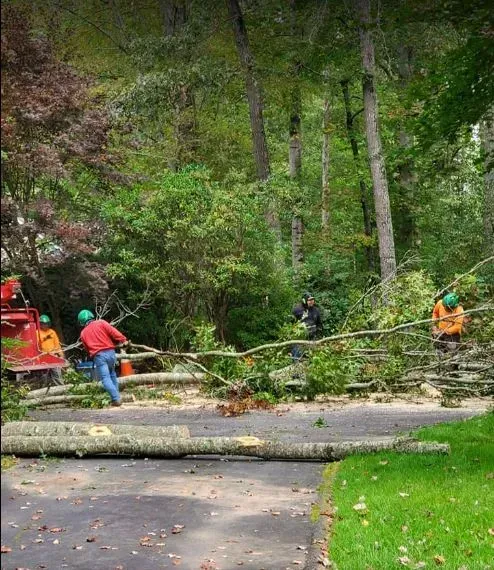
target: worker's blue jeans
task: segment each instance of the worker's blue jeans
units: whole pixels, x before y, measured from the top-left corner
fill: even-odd
[[[116,361],[115,349],[108,349],[98,352],[93,359],[99,380],[102,382],[104,388],[110,395],[112,401],[120,401],[120,396],[118,382],[115,369]]]

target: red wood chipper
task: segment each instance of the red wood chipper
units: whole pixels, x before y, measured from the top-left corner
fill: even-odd
[[[38,333],[40,329],[39,314],[37,309],[30,307],[28,302],[23,298],[19,281],[12,279],[1,284],[1,321],[2,357],[8,371],[16,376],[17,381],[28,377],[33,378],[41,378],[47,374],[53,369],[65,368],[68,364],[62,357],[40,351],[38,339]],[[9,303],[21,296],[23,307],[12,307]],[[3,339],[13,339],[20,341],[12,347],[6,345]]]

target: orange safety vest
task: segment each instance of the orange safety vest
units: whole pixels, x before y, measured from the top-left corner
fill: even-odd
[[[461,334],[464,317],[463,314],[463,307],[460,305],[453,310],[447,309],[443,304],[442,300],[439,300],[434,307],[432,317],[434,319],[450,316],[450,318],[438,321],[433,325],[450,335]]]
[[[59,338],[55,330],[50,328],[44,331],[39,329],[38,334],[38,340],[41,351],[46,353],[61,352],[61,346]]]

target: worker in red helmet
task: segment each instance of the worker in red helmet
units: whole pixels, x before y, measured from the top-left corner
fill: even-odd
[[[51,327],[51,320],[49,316],[45,314],[41,315],[39,320],[40,324],[40,330],[37,332],[39,347],[42,352],[52,354],[61,358],[65,358],[57,332]],[[61,368],[54,368],[49,371],[50,378],[56,383],[62,384],[62,372]]]
[[[93,313],[86,309],[82,309],[78,315],[78,323],[83,329],[81,333],[80,338],[86,350],[93,361],[99,379],[110,396],[112,406],[120,406],[121,404],[118,381],[115,370],[116,362],[116,355],[115,350],[116,346],[126,346],[130,343],[125,336],[108,322],[102,319],[96,319]]]

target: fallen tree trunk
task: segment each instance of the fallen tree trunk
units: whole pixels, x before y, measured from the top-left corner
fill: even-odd
[[[91,397],[90,395],[62,395],[47,397],[28,399],[21,400],[18,405],[29,407],[33,407],[42,405],[63,404],[68,404],[84,400]],[[121,399],[122,402],[130,402],[134,399],[132,395],[122,394]]]
[[[222,455],[253,456],[266,459],[310,460],[314,461],[337,461],[349,455],[371,453],[382,451],[393,451],[405,453],[424,453],[449,454],[448,444],[418,442],[410,438],[401,438],[386,440],[328,443],[292,443],[264,441],[254,437],[227,437],[168,439],[150,437],[137,439],[129,435],[125,436],[91,437],[79,436],[74,437],[60,436],[55,437],[23,436],[11,436],[1,437],[1,453],[31,457],[43,454],[53,456],[82,456],[105,454],[163,458],[190,455]]]
[[[137,438],[155,437],[168,438],[173,438],[177,437],[186,438],[190,438],[190,432],[188,427],[184,425],[158,426],[149,426],[76,422],[21,422],[10,422],[2,426],[2,437],[13,436],[106,436],[132,435]]]
[[[192,384],[199,383],[206,378],[206,374],[202,373],[166,373],[152,373],[131,375],[119,378],[119,386],[121,389],[128,386],[136,386],[148,384]],[[76,387],[79,390],[83,391],[93,387],[96,385],[104,391],[101,385],[94,382],[76,385],[67,384],[39,389],[31,391],[26,394],[26,399],[31,399],[46,396],[55,396],[65,394]]]

